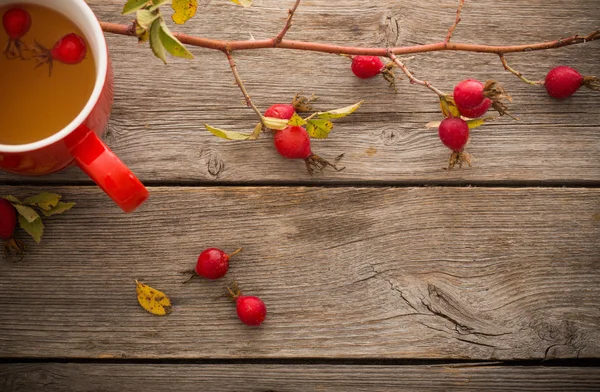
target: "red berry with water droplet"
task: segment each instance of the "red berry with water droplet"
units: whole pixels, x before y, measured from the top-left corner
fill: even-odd
[[[441,123],[438,130],[439,132],[439,136],[443,144],[452,150],[456,152],[462,151],[469,139],[469,128],[467,123],[463,120],[459,118],[446,118]]]
[[[194,272],[199,276],[212,280],[222,278],[228,271],[230,258],[241,251],[241,248],[230,254],[228,254],[217,248],[207,248],[199,256]]]
[[[467,109],[473,109],[481,105],[484,101],[486,97],[484,95],[484,85],[479,80],[468,79],[462,81],[455,86],[453,96],[455,103],[460,107]]]
[[[244,324],[251,326],[258,326],[262,324],[266,317],[267,311],[266,306],[262,300],[255,296],[248,296],[240,295],[236,300],[236,309],[238,317]]]
[[[305,128],[298,126],[289,126],[284,129],[277,131],[274,136],[274,143],[277,150],[281,156],[290,159],[309,159],[313,154],[311,150],[310,138]]]
[[[29,30],[31,26],[31,17],[29,13],[25,10],[19,7],[15,7],[8,10],[4,13],[2,21],[4,29],[11,40],[17,40],[23,37]]]
[[[371,78],[379,74],[384,70],[385,66],[383,62],[379,57],[375,56],[354,56],[352,60],[351,69],[355,76],[364,79]]]
[[[463,108],[457,105],[459,111],[462,116],[473,119],[478,118],[486,114],[489,109],[492,105],[492,100],[486,97],[483,102],[478,106],[474,108],[470,109]]]
[[[564,99],[571,96],[583,85],[584,77],[576,70],[567,66],[558,66],[549,71],[545,79],[544,85],[549,95],[554,98],[559,99]]]
[[[287,120],[291,119],[295,112],[295,107],[291,104],[274,104],[265,111],[264,116],[269,117],[281,119],[287,119]]]

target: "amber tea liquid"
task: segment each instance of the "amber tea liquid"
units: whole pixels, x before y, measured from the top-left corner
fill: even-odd
[[[95,63],[89,44],[85,60],[78,64],[68,65],[54,61],[51,76],[47,63],[35,69],[37,62],[32,56],[32,51],[23,51],[24,59],[8,59],[2,52],[9,38],[1,25],[0,27],[0,144],[14,145],[30,143],[44,139],[58,132],[72,121],[81,111],[90,97],[95,83]],[[49,49],[63,36],[70,33],[76,33],[85,39],[84,35],[76,25],[60,13],[42,6],[24,3],[0,7],[0,19],[6,11],[17,5],[30,13],[32,22],[30,30],[21,40],[29,47],[33,47],[35,41]]]

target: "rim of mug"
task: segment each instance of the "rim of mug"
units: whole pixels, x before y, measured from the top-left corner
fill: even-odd
[[[86,104],[76,117],[64,128],[48,137],[32,143],[13,145],[0,144],[0,153],[18,153],[38,150],[59,141],[79,127],[89,116],[99,100],[101,94],[105,84],[108,67],[108,50],[102,29],[95,15],[85,0],[70,0],[73,5],[78,7],[78,13],[83,20],[77,25],[87,24],[91,27],[93,35],[97,37],[95,45],[90,42],[90,38],[86,36],[87,40],[90,45],[96,60],[96,73],[95,84],[91,94]],[[51,2],[34,2],[30,0],[9,0],[6,2],[0,0],[0,6],[15,4],[37,4],[54,9]]]

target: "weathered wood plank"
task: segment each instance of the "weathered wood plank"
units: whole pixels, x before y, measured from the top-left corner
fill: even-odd
[[[168,364],[162,365],[138,364],[1,364],[0,369],[0,385],[4,392],[23,391],[32,392],[105,391],[179,391],[183,392],[205,390],[213,392],[244,391],[284,391],[288,392],[321,391],[373,392],[382,391],[425,391],[430,392],[456,390],[467,391],[504,391],[508,392],[529,391],[597,391],[600,384],[600,369],[583,367],[517,367],[487,366],[478,367],[461,365],[443,366],[378,366],[284,365],[186,365]]]
[[[203,130],[203,123],[236,130],[250,130],[256,122],[251,111],[244,106],[222,53],[194,48],[197,58],[190,62],[174,60],[167,67],[153,57],[146,45],[137,46],[133,38],[109,35],[108,40],[114,60],[117,84],[115,105],[108,140],[112,148],[147,182],[188,182],[192,183],[288,181],[301,182],[490,182],[530,181],[573,182],[600,181],[600,112],[596,110],[600,95],[585,91],[564,102],[551,101],[542,90],[525,85],[503,70],[495,55],[444,53],[423,54],[407,62],[416,74],[449,92],[458,80],[468,77],[495,78],[504,83],[515,99],[514,112],[523,120],[518,123],[504,119],[474,131],[471,144],[475,167],[469,170],[443,171],[449,153],[439,141],[435,130],[424,129],[424,123],[441,118],[436,100],[426,89],[400,82],[400,94],[393,94],[382,80],[362,81],[350,74],[347,59],[331,55],[280,50],[266,50],[236,53],[239,69],[257,105],[264,109],[274,102],[287,101],[299,90],[320,94],[319,109],[331,109],[366,99],[365,105],[351,118],[342,120],[327,141],[314,141],[314,152],[331,159],[345,152],[343,173],[328,172],[324,177],[310,177],[299,162],[285,161],[273,150],[269,135],[257,142],[231,142],[218,139]],[[412,1],[410,6],[399,2],[329,1],[303,1],[288,38],[357,45],[406,45],[435,41],[444,36],[454,17],[456,1]],[[456,32],[456,40],[494,44],[534,42],[594,30],[600,17],[596,0],[582,0],[575,7],[565,0],[496,2],[483,0],[466,4],[463,20]],[[250,9],[237,8],[227,1],[214,1],[200,10],[196,19],[177,30],[193,34],[228,39],[266,38],[278,34],[291,1],[263,0]],[[512,65],[534,79],[543,77],[551,66],[564,63],[576,66],[584,73],[600,75],[600,44],[596,42],[557,50],[508,56]],[[123,0],[93,0],[89,2],[102,20],[125,23],[131,18],[119,16]],[[74,169],[52,176],[24,181],[87,181],[83,175]],[[0,181],[24,179],[0,174]]]
[[[42,245],[32,244],[25,262],[0,262],[0,297],[3,303],[0,315],[0,357],[247,358],[365,358],[456,358],[489,359],[596,357],[600,355],[600,311],[597,300],[600,293],[600,189],[411,188],[225,187],[191,188],[153,188],[149,203],[133,215],[123,215],[95,186],[52,189],[79,203],[73,211],[49,221]],[[201,249],[214,245],[230,251],[242,245],[246,250],[232,261],[231,271],[226,280],[211,282],[198,280],[184,286],[181,272],[192,268]],[[245,328],[236,318],[233,305],[222,295],[225,284],[234,277],[248,293],[261,296],[269,306],[269,320],[260,329]],[[165,318],[153,317],[140,309],[134,295],[134,278],[169,292],[175,305],[173,314]],[[13,193],[24,196],[40,190],[0,187],[0,194]]]

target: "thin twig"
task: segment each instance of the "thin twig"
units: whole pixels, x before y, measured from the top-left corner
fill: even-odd
[[[500,59],[505,69],[506,70],[516,76],[524,82],[531,85],[543,85],[545,81],[533,81],[529,80],[523,76],[521,72],[517,71],[509,66],[504,55],[503,54],[499,54]]]
[[[285,26],[284,27],[280,33],[278,34],[274,40],[273,46],[277,46],[280,44],[288,30],[290,29],[293,23],[292,19],[296,10],[300,4],[301,0],[296,0],[296,1],[292,8],[288,10],[288,15]]]
[[[596,30],[586,36],[577,35],[561,39],[532,44],[498,46],[439,42],[435,43],[411,46],[388,48],[372,47],[370,48],[334,45],[283,39],[276,48],[320,52],[336,54],[382,56],[388,56],[389,51],[397,55],[431,52],[447,50],[452,51],[459,51],[500,54],[545,50],[583,43],[600,39],[600,30]],[[184,44],[211,49],[215,49],[223,51],[246,50],[273,48],[273,39],[233,41],[226,41],[186,35],[174,32],[174,36]],[[135,32],[131,32],[129,26],[105,22],[100,22],[103,31],[122,35],[135,36]]]
[[[420,80],[414,77],[408,69],[400,60],[390,49],[387,54],[387,55],[404,73],[409,79],[411,84],[415,84],[424,86],[428,88],[434,92],[440,97],[444,97],[446,94],[429,83],[430,82]]]
[[[459,23],[460,23],[461,19],[461,15],[462,9],[464,5],[465,0],[460,0],[456,13],[456,18],[454,23],[450,28],[444,41],[446,44],[449,43],[453,33]]]
[[[237,70],[235,62],[230,52],[229,51],[225,51],[230,67],[235,79],[236,83],[240,89],[244,96],[247,106],[251,107],[256,114],[259,118],[263,126],[267,126],[264,123],[262,114],[254,104],[251,99],[249,95]]]

